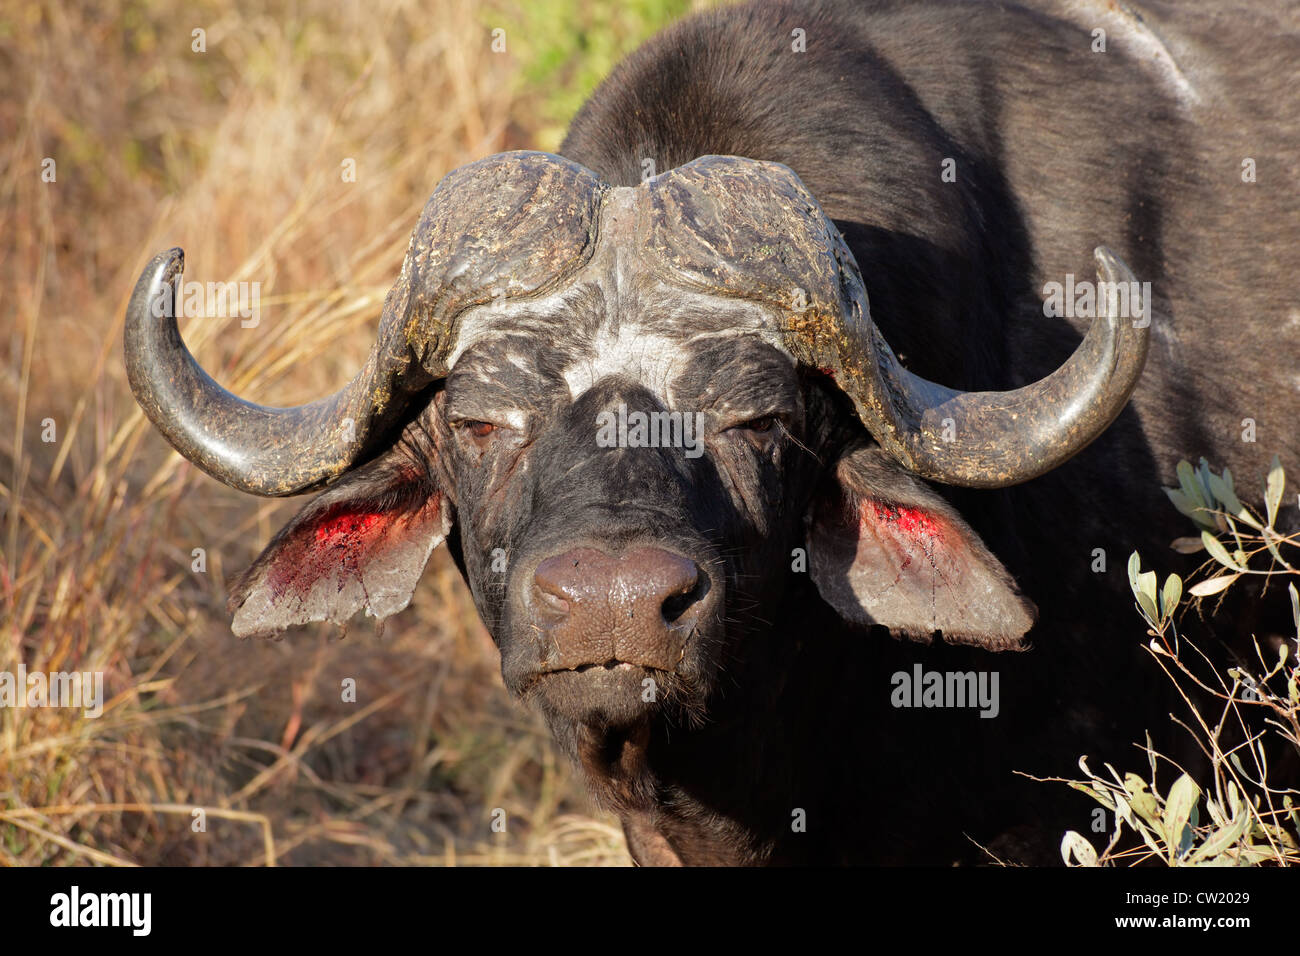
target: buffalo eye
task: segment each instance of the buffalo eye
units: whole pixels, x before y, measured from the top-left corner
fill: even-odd
[[[469,443],[480,453],[484,452],[488,446],[501,430],[496,424],[487,421],[474,419],[462,419],[451,422],[452,428],[462,437],[468,439]]]
[[[749,432],[756,435],[765,436],[773,432],[778,424],[778,417],[774,415],[766,415],[733,425],[728,430]]]
[[[774,446],[782,431],[782,423],[781,416],[774,414],[768,414],[739,422],[724,429],[723,436],[729,438],[733,441],[741,440],[757,450],[766,451]]]

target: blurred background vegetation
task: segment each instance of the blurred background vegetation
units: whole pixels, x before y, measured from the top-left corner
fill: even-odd
[[[0,25],[0,671],[104,671],[108,702],[100,720],[55,708],[0,708],[0,864],[307,864],[628,863],[617,821],[595,811],[538,720],[506,697],[496,653],[446,552],[437,551],[410,608],[377,635],[371,623],[300,629],[279,642],[238,642],[229,631],[225,588],[303,501],[258,501],[223,488],[182,461],[147,424],[128,392],[121,357],[122,312],[134,280],[151,254],[176,244],[187,249],[187,281],[261,283],[261,324],[244,330],[237,317],[186,320],[181,328],[196,357],[226,386],[262,404],[297,404],[336,389],[362,362],[421,205],[447,170],[502,149],[558,146],[566,121],[616,60],[664,24],[703,4],[686,0],[425,0],[276,0],[262,4],[68,1],[4,4]],[[341,701],[342,680],[357,680],[357,703]],[[206,808],[206,832],[195,832],[194,807]],[[505,810],[505,832],[492,830],[494,809]],[[355,183],[340,175],[344,161],[355,161]],[[504,30],[505,51],[491,49],[495,29]],[[207,569],[193,570],[199,547]]]

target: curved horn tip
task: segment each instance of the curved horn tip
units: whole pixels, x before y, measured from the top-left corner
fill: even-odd
[[[164,283],[170,283],[184,271],[184,250],[180,247],[173,247],[154,256],[143,272],[151,277],[154,288]]]
[[[1131,270],[1121,258],[1106,246],[1097,246],[1094,250],[1094,256],[1097,266],[1097,272],[1100,280],[1111,282],[1121,281],[1126,282],[1132,282],[1136,280]]]
[[[1129,334],[1144,341],[1150,336],[1152,303],[1147,294],[1146,284],[1139,285],[1137,278],[1124,260],[1106,246],[1097,246],[1094,251],[1099,288],[1105,287],[1114,288],[1121,285],[1129,286],[1129,294],[1125,299],[1129,304],[1130,316],[1112,315],[1108,307],[1103,308],[1102,303],[1110,304],[1110,299],[1098,299],[1098,319],[1105,317],[1111,328],[1120,331],[1127,330]],[[1131,317],[1133,321],[1122,323],[1121,318]]]
[[[148,317],[157,318],[169,318],[174,321],[176,317],[174,284],[184,270],[184,250],[178,246],[157,254],[146,264],[139,277],[127,311],[128,331],[130,326]]]

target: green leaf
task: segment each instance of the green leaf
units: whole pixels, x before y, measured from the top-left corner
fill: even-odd
[[[1129,796],[1129,803],[1131,807],[1156,833],[1163,840],[1167,841],[1158,803],[1155,797],[1147,790],[1146,783],[1134,774],[1126,772],[1125,779],[1125,789]]]
[[[1200,482],[1203,494],[1207,503],[1212,506],[1214,501],[1213,493],[1210,487],[1210,478],[1211,472],[1209,464],[1205,457],[1201,457],[1196,472],[1197,477]]]
[[[1261,528],[1261,535],[1270,553],[1276,561],[1281,564],[1284,562],[1276,543],[1282,538],[1277,532],[1270,528]]]
[[[1264,531],[1264,524],[1254,517],[1248,508],[1243,506],[1239,513],[1235,514],[1234,517],[1257,531]]]
[[[1267,514],[1267,521],[1269,528],[1274,527],[1275,521],[1283,495],[1285,484],[1285,475],[1278,456],[1274,454],[1266,482],[1265,499]]]
[[[1189,589],[1189,595],[1199,598],[1211,596],[1225,589],[1241,576],[1238,572],[1217,577],[1197,583]]]
[[[1159,613],[1152,598],[1145,593],[1139,593],[1135,596],[1140,611],[1153,628],[1158,628],[1160,619]]]
[[[1250,777],[1250,775],[1243,766],[1237,753],[1233,750],[1228,756],[1235,769],[1244,777]]]
[[[1207,531],[1202,531],[1202,541],[1211,557],[1231,570],[1240,572],[1246,570],[1231,557],[1222,543]]]
[[[1111,794],[1106,790],[1078,781],[1069,781],[1068,786],[1090,796],[1097,802],[1107,809],[1113,811],[1115,808]]]
[[[1217,500],[1223,504],[1228,512],[1235,515],[1238,511],[1242,510],[1242,506],[1231,484],[1231,471],[1225,468],[1223,477],[1210,473],[1209,478],[1210,488]]]
[[[1262,530],[1263,526],[1242,503],[1236,494],[1231,471],[1226,467],[1221,477],[1210,472],[1207,473],[1210,488],[1215,498],[1222,503],[1224,510],[1238,520],[1257,530]]]
[[[1131,809],[1127,800],[1117,792],[1113,793],[1115,806],[1113,807],[1116,816],[1117,828],[1120,821],[1126,822],[1135,827],[1135,820]]]
[[[1161,596],[1161,609],[1162,619],[1170,618],[1177,607],[1182,595],[1182,580],[1177,574],[1172,574],[1166,579]]]
[[[1271,848],[1265,847],[1245,846],[1237,849],[1238,865],[1255,865],[1266,862],[1271,862],[1275,860],[1275,855]]]
[[[1171,789],[1165,806],[1162,820],[1166,833],[1177,837],[1180,848],[1187,838],[1183,832],[1188,823],[1192,810],[1200,796],[1200,790],[1190,776],[1184,773],[1176,781]]]
[[[1180,513],[1197,520],[1198,514],[1197,506],[1194,501],[1186,494],[1182,491],[1178,489],[1165,488],[1164,491],[1171,502]]]
[[[1293,614],[1293,619],[1298,637],[1300,637],[1300,593],[1298,593],[1295,584],[1289,584],[1288,588]]]
[[[1187,862],[1191,865],[1201,864],[1218,856],[1234,846],[1245,833],[1250,824],[1250,815],[1243,812],[1225,825],[1220,827],[1208,836],[1206,840],[1192,853]]]
[[[1210,502],[1203,484],[1198,478],[1196,470],[1187,462],[1183,461],[1176,467],[1181,490],[1196,508],[1210,508]]]
[[[1300,831],[1300,812],[1297,812],[1296,806],[1290,795],[1283,795],[1283,804],[1293,825]]]
[[[1207,795],[1206,800],[1206,804],[1211,818],[1215,825],[1219,827],[1226,825],[1229,821],[1219,804],[1214,798]]]
[[[1140,610],[1153,627],[1157,627],[1160,619],[1158,608],[1157,585],[1157,575],[1153,572],[1140,572],[1140,555],[1135,551],[1130,556],[1127,567],[1130,585]]]
[[[1165,493],[1177,510],[1189,518],[1200,527],[1213,530],[1216,526],[1206,510],[1191,497],[1181,490],[1165,488]]]
[[[1061,843],[1061,856],[1067,866],[1075,865],[1087,867],[1094,867],[1098,866],[1096,851],[1088,840],[1078,833],[1072,830],[1066,832]],[[1072,855],[1077,862],[1077,864],[1072,864],[1071,859]]]
[[[1294,836],[1283,827],[1277,824],[1267,824],[1265,827],[1269,837],[1276,841],[1284,844],[1291,849],[1295,849],[1299,846]]]
[[[1140,593],[1148,598],[1154,607],[1157,601],[1157,583],[1158,579],[1157,574],[1153,571],[1142,572],[1138,577],[1138,584],[1140,589]]]

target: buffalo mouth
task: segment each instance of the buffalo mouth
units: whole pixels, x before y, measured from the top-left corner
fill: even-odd
[[[531,682],[535,683],[551,677],[570,674],[591,676],[608,675],[621,679],[630,675],[644,675],[653,679],[656,674],[666,678],[672,673],[671,668],[653,666],[637,662],[612,659],[601,662],[584,662],[561,667],[542,667],[534,675]]]
[[[538,671],[539,675],[568,672],[585,673],[593,671],[623,671],[638,670],[669,673],[674,672],[685,656],[689,635],[684,635],[679,641],[669,645],[656,647],[643,654],[588,660],[565,660],[561,657],[555,657],[541,665]]]
[[[610,660],[603,663],[585,663],[570,667],[564,668],[548,669],[542,673],[554,673],[564,670],[570,670],[580,673],[599,668],[605,670],[632,670],[643,665],[626,661]]]
[[[625,661],[609,661],[602,663],[587,663],[568,668],[538,671],[531,678],[520,695],[548,713],[578,725],[606,728],[626,728],[648,721],[658,710],[672,683],[673,674]]]

